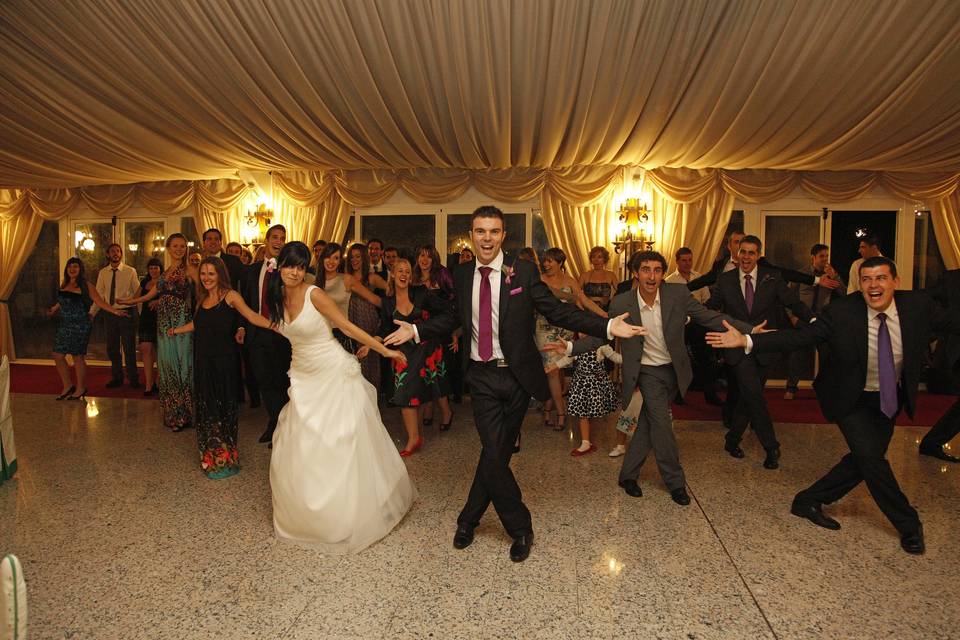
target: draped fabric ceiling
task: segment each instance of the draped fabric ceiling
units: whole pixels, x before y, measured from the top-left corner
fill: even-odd
[[[151,211],[172,213],[184,202],[203,226],[212,220],[229,232],[243,206],[247,185],[232,180],[240,170],[273,171],[275,209],[294,237],[310,240],[342,233],[350,207],[383,202],[399,187],[425,203],[458,197],[470,186],[502,201],[539,197],[550,241],[570,249],[574,269],[584,267],[583,248],[608,242],[613,194],[623,187],[623,166],[646,169],[655,198],[658,249],[692,244],[701,262],[709,261],[735,196],[759,203],[799,187],[816,196],[860,194],[877,185],[907,197],[928,199],[948,265],[960,267],[957,188],[960,164],[960,3],[950,0],[861,1],[773,0],[642,1],[638,0],[317,0],[305,2],[102,0],[96,3],[12,0],[0,4],[0,183],[0,300],[9,295],[41,220],[65,215],[80,201],[112,216],[137,201]],[[0,303],[0,350],[8,321]]]

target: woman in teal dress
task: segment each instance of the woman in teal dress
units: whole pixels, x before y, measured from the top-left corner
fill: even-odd
[[[190,333],[167,336],[167,330],[187,324],[192,318],[198,278],[196,269],[186,263],[187,248],[186,237],[179,233],[169,235],[166,241],[166,252],[172,264],[161,276],[157,285],[148,294],[135,298],[118,301],[122,304],[133,304],[147,302],[158,296],[157,317],[158,340],[157,347],[160,390],[159,395],[165,426],[176,432],[193,426],[193,339]]]

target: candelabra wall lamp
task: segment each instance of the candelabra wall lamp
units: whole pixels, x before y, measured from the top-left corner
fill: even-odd
[[[257,245],[262,244],[273,217],[273,211],[267,207],[266,203],[260,203],[255,210],[248,210],[245,216],[245,225],[241,232],[242,239],[246,245]]]
[[[654,243],[652,214],[645,199],[637,197],[631,197],[623,200],[617,212],[619,217],[617,232],[613,243],[617,254],[624,254],[622,264],[626,265],[634,252],[641,250],[652,250]]]

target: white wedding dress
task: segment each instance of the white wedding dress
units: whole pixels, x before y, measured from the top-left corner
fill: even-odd
[[[388,534],[408,511],[417,494],[404,463],[383,424],[377,406],[377,390],[362,377],[360,364],[332,335],[329,323],[310,301],[311,285],[306,292],[303,310],[290,324],[284,323],[280,331],[292,343],[289,401],[281,412],[274,436],[270,471],[275,531],[279,538],[330,553],[342,554],[358,552]]]

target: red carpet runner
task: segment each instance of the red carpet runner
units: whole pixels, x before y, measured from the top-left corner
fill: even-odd
[[[765,394],[771,415],[775,422],[790,423],[827,423],[820,410],[812,389],[805,389],[798,392],[796,399],[788,401],[783,399],[783,389],[767,389]],[[11,392],[56,395],[60,390],[60,381],[53,366],[19,364],[13,363],[11,367]],[[898,417],[897,425],[932,426],[957,398],[953,396],[919,393],[916,418],[912,421],[903,413]],[[127,385],[109,390],[104,386],[110,379],[110,367],[88,367],[88,387],[90,396],[138,399],[144,399],[141,389],[132,389]],[[719,421],[721,417],[720,408],[705,403],[702,392],[688,392],[685,405],[673,405],[673,414],[676,419],[700,421]]]

